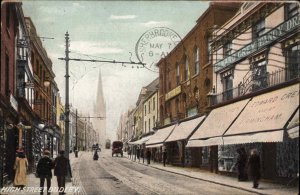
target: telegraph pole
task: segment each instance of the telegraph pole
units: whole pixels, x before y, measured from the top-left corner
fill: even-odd
[[[69,68],[69,35],[67,31],[65,35],[66,47],[65,54],[66,56],[64,60],[65,60],[66,64],[66,73],[65,77],[66,81],[65,100],[65,137],[65,157],[69,159],[69,154],[70,150],[69,145],[69,112],[70,114],[69,105]]]
[[[69,47],[69,36],[68,32],[66,32],[65,37],[65,42],[66,46],[65,53],[65,58],[57,58],[60,60],[64,60],[66,63],[66,73],[65,78],[66,82],[65,97],[65,150],[66,152],[65,157],[69,159],[69,150],[70,152],[69,139],[70,135],[69,134],[69,121],[70,123],[69,116],[70,112],[69,103],[69,63],[70,60],[77,61],[97,62],[116,63],[123,64],[121,65],[128,64],[141,65],[144,67],[145,67],[145,63],[140,62],[126,61],[106,60],[95,60],[85,59],[73,58],[69,58],[69,52],[70,54]],[[104,118],[102,117],[85,117],[88,118]],[[77,143],[76,144],[76,150],[77,148]],[[76,137],[76,142],[77,142],[77,138]]]
[[[78,142],[77,144],[78,134],[78,120],[77,122],[78,118],[78,113],[76,108],[76,127],[75,142],[75,157],[78,158],[78,144],[77,146]]]

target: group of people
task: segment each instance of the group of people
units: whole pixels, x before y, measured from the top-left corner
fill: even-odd
[[[136,157],[139,161],[141,156],[143,159],[144,157],[144,150],[139,148],[140,147],[137,147],[136,152]],[[152,156],[151,151],[149,148],[147,149],[146,150],[145,155],[147,162],[147,164],[150,164],[151,156]],[[162,153],[163,165],[165,166],[167,158],[167,151],[165,147],[164,146]],[[131,156],[132,154],[132,152],[130,148],[128,150],[128,155]],[[129,158],[131,158],[130,156]],[[143,162],[144,164],[144,161]]]
[[[59,156],[52,160],[50,157],[50,150],[44,150],[42,158],[38,162],[36,171],[36,175],[40,180],[40,187],[43,188],[46,180],[47,184],[47,195],[51,194],[49,190],[51,186],[52,173],[52,169],[54,169],[54,174],[57,178],[57,181],[59,189],[60,195],[64,194],[66,176],[68,175],[72,178],[72,173],[69,159],[64,156],[64,152],[63,150],[59,152]],[[19,187],[23,189],[26,184],[26,175],[28,168],[28,162],[25,156],[24,151],[18,151],[14,167],[15,171],[14,186]],[[43,195],[43,189],[40,194]]]
[[[256,149],[252,149],[250,155],[249,159],[247,161],[247,154],[244,148],[240,148],[238,149],[237,150],[238,156],[236,164],[238,172],[238,180],[241,181],[246,181],[248,178],[248,176],[246,172],[246,166],[248,169],[248,173],[253,182],[253,188],[258,188],[259,182],[260,176],[261,178],[260,169],[260,158]]]

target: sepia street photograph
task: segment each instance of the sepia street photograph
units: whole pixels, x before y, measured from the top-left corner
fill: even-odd
[[[296,1],[246,1],[228,0],[192,1],[135,0],[113,1],[95,0],[2,0],[1,5],[1,55],[0,78],[0,195],[245,195],[299,195],[299,156],[300,48],[300,3]]]

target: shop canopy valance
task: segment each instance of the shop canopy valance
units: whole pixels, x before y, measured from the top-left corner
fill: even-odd
[[[201,116],[190,120],[181,122],[177,127],[176,125],[176,127],[168,138],[165,142],[169,142],[181,140],[187,139],[192,133],[199,124],[204,120],[205,116]]]
[[[173,125],[166,127],[158,130],[151,137],[146,143],[146,145],[150,145],[163,143],[169,136],[172,132],[174,129],[176,125]]]

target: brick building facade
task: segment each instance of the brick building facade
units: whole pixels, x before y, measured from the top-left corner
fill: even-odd
[[[160,89],[160,95],[159,99],[160,109],[160,122],[161,126],[166,125],[171,122],[180,120],[198,114],[204,114],[207,112],[208,102],[207,94],[212,90],[213,66],[212,68],[211,59],[210,42],[212,38],[212,31],[215,25],[219,26],[223,24],[231,17],[235,14],[239,5],[238,4],[218,3],[211,3],[209,7],[203,15],[197,20],[197,24],[169,54],[158,62],[159,69]]]

